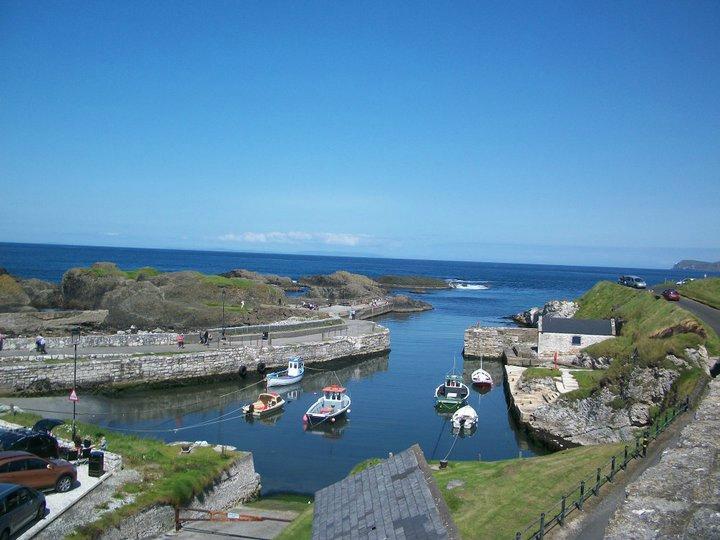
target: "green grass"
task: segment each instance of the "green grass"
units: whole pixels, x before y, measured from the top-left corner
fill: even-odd
[[[312,529],[314,505],[312,504],[307,506],[301,514],[291,523],[290,523],[276,539],[277,540],[309,540],[312,536]]]
[[[272,510],[287,510],[291,511],[302,512],[308,508],[312,503],[312,497],[306,495],[302,495],[289,493],[281,493],[261,498],[246,504],[245,506],[256,508]]]
[[[377,464],[382,462],[382,459],[378,458],[370,458],[364,461],[363,461],[358,464],[350,471],[349,475],[354,475],[359,473]]]
[[[564,400],[571,400],[584,399],[590,396],[599,385],[599,383],[605,375],[604,370],[573,370],[571,372],[575,379],[578,383],[579,387],[578,389],[567,393],[562,396]]]
[[[625,320],[619,337],[594,344],[584,350],[593,357],[610,357],[614,359],[609,368],[594,380],[595,388],[609,385],[616,395],[636,367],[666,368],[677,370],[676,366],[665,358],[669,354],[684,358],[686,348],[695,348],[704,344],[712,355],[720,353],[720,340],[715,332],[696,317],[676,304],[657,298],[648,292],[635,290],[608,282],[600,282],[578,300],[580,308],[575,317],[584,318],[604,318],[617,317]],[[704,375],[695,368],[680,371],[681,377],[675,384],[664,406],[668,406],[692,392]],[[578,395],[587,397],[595,389],[588,383],[578,391]],[[659,337],[662,331],[668,331],[667,337]]]
[[[106,436],[109,451],[122,455],[124,466],[138,470],[142,476],[142,482],[138,484],[126,484],[120,489],[124,492],[137,494],[134,501],[102,516],[94,522],[81,527],[68,537],[74,540],[82,540],[96,538],[104,531],[117,524],[122,520],[156,504],[182,505],[188,503],[208,486],[212,485],[214,479],[224,470],[230,467],[239,454],[235,452],[227,452],[223,455],[209,448],[198,448],[190,454],[180,454],[179,447],[172,447],[159,440],[117,433],[89,424],[77,422],[78,434],[82,437],[88,435],[94,440],[98,440],[102,435]],[[27,413],[21,413],[16,415],[8,414],[2,415],[2,419],[24,425],[29,426],[42,417]],[[61,437],[69,439],[71,435],[71,425],[65,424],[55,428],[54,432]]]
[[[145,279],[159,275],[160,275],[160,271],[152,267],[143,267],[138,269],[125,271],[123,272],[126,277],[133,280]]]
[[[527,380],[534,379],[552,377],[560,377],[561,373],[559,369],[548,368],[538,367],[531,367],[526,369],[523,373],[523,378]]]
[[[704,279],[698,279],[678,287],[679,292],[683,295],[718,309],[720,309],[720,278],[708,278]]]
[[[521,530],[532,521],[538,518],[540,513],[548,510],[558,502],[562,496],[577,487],[580,481],[608,463],[613,454],[621,453],[625,444],[613,444],[582,447],[561,451],[547,456],[492,462],[451,462],[447,469],[432,472],[463,538],[514,538],[516,531]],[[463,481],[463,486],[447,490],[448,482],[455,479]]]

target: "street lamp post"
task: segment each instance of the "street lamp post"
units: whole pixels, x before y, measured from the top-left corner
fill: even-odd
[[[73,394],[77,393],[76,392],[77,372],[77,350],[79,342],[80,333],[79,329],[73,329],[71,334],[72,344],[74,348],[74,364],[73,387]],[[76,438],[76,398],[73,402],[72,438],[74,442]]]

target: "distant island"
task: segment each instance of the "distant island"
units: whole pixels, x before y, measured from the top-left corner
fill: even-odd
[[[716,262],[709,262],[694,260],[681,260],[673,266],[673,270],[692,270],[701,271],[720,272],[720,261]]]

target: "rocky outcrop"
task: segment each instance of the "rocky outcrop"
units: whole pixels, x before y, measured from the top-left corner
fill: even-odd
[[[234,269],[219,275],[229,278],[236,278],[247,279],[255,282],[262,283],[279,287],[287,291],[296,291],[301,290],[304,288],[289,277],[270,274],[264,274],[244,269]]]
[[[69,335],[73,329],[81,328],[83,332],[97,330],[105,327],[108,314],[107,310],[64,310],[62,311],[39,311],[0,313],[0,327],[3,333],[12,336],[29,334],[33,336],[37,334],[50,335],[56,334]]]
[[[33,310],[30,306],[30,298],[17,280],[8,274],[0,275],[0,311],[18,311]]]
[[[512,320],[522,326],[532,327],[536,327],[541,316],[568,318],[573,317],[580,307],[576,302],[563,300],[554,300],[547,303],[541,308],[537,307],[533,307],[529,309],[512,316]]]
[[[396,295],[389,298],[392,306],[392,311],[398,313],[404,313],[426,311],[433,309],[432,305],[426,302],[411,298],[404,295]]]
[[[659,409],[679,375],[677,371],[661,368],[635,369],[618,394],[606,386],[585,399],[560,399],[552,403],[539,407],[532,413],[529,424],[541,439],[560,441],[559,446],[566,446],[608,443],[631,439],[635,428],[646,426],[651,422],[651,411]]]
[[[100,308],[105,294],[122,285],[127,279],[114,263],[94,263],[91,268],[74,268],[67,271],[63,276],[60,287],[63,299],[63,306],[67,309],[91,310]]]
[[[382,287],[375,281],[365,276],[344,271],[337,271],[332,274],[304,277],[299,280],[300,284],[308,287],[307,297],[312,298],[321,298],[329,301],[364,300],[383,297],[385,293]]]
[[[30,304],[33,308],[40,309],[58,309],[62,307],[62,296],[60,291],[60,287],[56,284],[37,279],[28,279],[19,281],[21,286],[29,298]]]

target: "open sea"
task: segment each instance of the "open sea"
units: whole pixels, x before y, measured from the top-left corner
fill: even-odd
[[[480,362],[462,362],[463,331],[472,324],[507,325],[509,315],[553,299],[574,299],[602,279],[616,280],[619,274],[638,274],[650,284],[687,277],[702,277],[698,272],[625,268],[582,267],[222,252],[17,244],[0,243],[0,266],[20,277],[59,281],[65,269],[110,260],[125,270],[149,265],[163,271],[194,270],[212,274],[238,268],[293,277],[344,270],[376,277],[383,274],[422,275],[468,282],[472,287],[411,295],[434,305],[434,311],[414,314],[384,316],[375,320],[390,329],[392,351],[384,357],[333,365],[333,370],[324,372],[307,371],[302,384],[287,389],[285,412],[267,420],[247,422],[237,410],[257,396],[258,386],[247,387],[258,379],[160,390],[125,392],[118,396],[82,395],[77,409],[82,419],[107,427],[171,441],[200,440],[231,445],[254,453],[255,467],[262,477],[263,493],[284,492],[311,493],[344,477],[356,463],[371,457],[385,457],[418,442],[428,459],[495,460],[534,455],[545,451],[533,445],[511,420],[502,385],[502,369],[498,363],[484,362],[497,384],[484,396],[472,389],[470,402],[480,416],[476,433],[455,441],[447,417],[437,414],[433,406],[433,391],[454,364],[467,378]],[[347,387],[353,402],[349,419],[316,431],[304,431],[301,418],[322,387],[338,379]],[[13,399],[20,407],[43,410],[46,416],[67,417],[73,409],[65,397]]]

